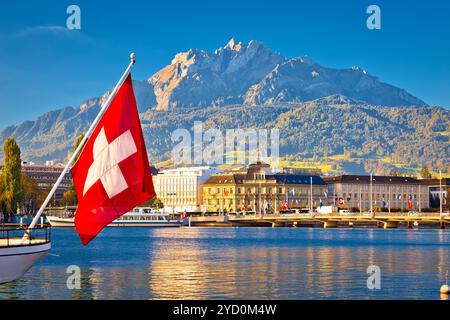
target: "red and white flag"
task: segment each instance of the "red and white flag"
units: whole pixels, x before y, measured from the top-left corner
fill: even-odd
[[[102,229],[115,219],[151,198],[155,196],[155,192],[143,135],[132,85],[131,75],[128,75],[90,137],[87,141],[77,161],[71,170],[78,199],[78,206],[75,217],[75,226],[83,245],[87,245]]]

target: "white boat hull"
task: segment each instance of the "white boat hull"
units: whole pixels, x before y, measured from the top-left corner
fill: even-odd
[[[51,216],[46,216],[46,218],[49,224],[53,227],[74,227],[74,220],[70,218],[63,218]]]
[[[172,220],[165,221],[139,220],[115,220],[106,227],[179,227],[186,224],[184,221]],[[53,216],[47,216],[46,218],[52,227],[75,227],[74,218],[65,218]]]
[[[16,280],[20,278],[39,260],[46,255],[51,248],[51,242],[46,242],[48,243],[25,245],[0,247],[0,283],[3,283]]]

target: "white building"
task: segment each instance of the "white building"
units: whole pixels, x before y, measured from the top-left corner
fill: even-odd
[[[188,212],[203,212],[203,183],[213,174],[223,172],[217,168],[204,166],[205,167],[190,167],[165,170],[160,171],[157,175],[153,177],[154,181],[155,189],[157,196],[163,203],[165,208],[170,211],[177,212],[183,212],[185,209]]]

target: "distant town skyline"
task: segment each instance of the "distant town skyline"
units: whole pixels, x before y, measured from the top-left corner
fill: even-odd
[[[188,2],[176,1],[169,3],[110,3],[106,1],[53,2],[45,0],[14,3],[2,3],[0,13],[0,103],[0,129],[27,120],[34,120],[42,113],[66,106],[75,107],[88,98],[100,96],[114,84],[128,62],[129,52],[136,51],[137,63],[132,76],[139,80],[147,79],[170,62],[176,53],[193,48],[211,51],[223,46],[233,37],[238,41],[247,42],[253,39],[258,40],[289,58],[306,55],[327,67],[348,68],[357,65],[375,75],[382,81],[404,89],[431,105],[450,107],[450,45],[448,41],[450,34],[449,3],[438,1],[420,1],[412,3],[408,1],[350,1],[340,2],[318,1],[304,1],[293,3],[281,0],[274,4],[261,4],[256,1],[239,2],[234,0],[221,3],[202,1]],[[81,30],[68,30],[66,26],[67,6],[77,4],[81,10]],[[376,3],[381,9],[381,30],[370,30],[366,27],[367,7]]]

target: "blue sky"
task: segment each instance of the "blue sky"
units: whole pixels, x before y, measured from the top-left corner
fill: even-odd
[[[110,1],[93,1],[29,0],[25,1],[2,1],[0,7],[0,128],[26,120],[32,120],[44,112],[66,106],[76,106],[87,98],[99,96],[115,84],[128,62],[129,52],[135,51],[138,59],[133,74],[134,79],[147,79],[155,72],[169,63],[175,54],[193,47],[210,51],[225,45],[231,37],[244,42],[256,39],[289,58],[306,54],[324,66],[346,68],[357,65],[377,76],[383,81],[405,89],[430,104],[450,107],[450,2],[441,0],[413,1],[402,0],[388,1],[373,0],[309,1],[255,1],[251,0],[203,1]],[[366,8],[371,4],[380,5],[382,17],[382,30],[371,30],[366,29]],[[75,4],[81,8],[81,31],[70,31],[66,28],[67,6]]]

